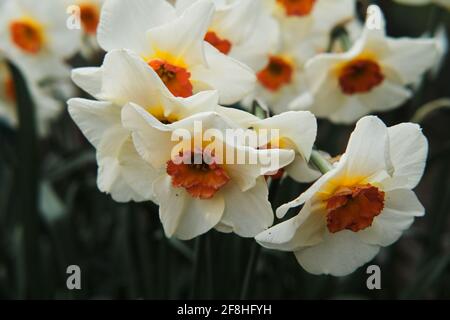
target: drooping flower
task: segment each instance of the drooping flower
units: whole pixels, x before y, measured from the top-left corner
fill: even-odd
[[[216,7],[211,23],[205,36],[205,40],[221,52],[242,62],[252,68],[255,72],[258,71],[266,65],[268,61],[268,54],[278,47],[279,39],[279,28],[277,22],[265,7],[262,1],[258,0],[213,0]],[[192,4],[193,0],[177,0],[176,7],[178,12],[182,12]]]
[[[21,64],[32,74],[33,79],[41,79],[50,73],[54,75],[67,77],[69,73],[62,59],[71,57],[76,51],[79,45],[79,31],[68,29],[66,25],[67,17],[64,1],[44,0],[39,1],[29,0],[6,0],[1,4],[0,17],[0,29],[4,31],[0,35],[0,48],[8,58]]]
[[[217,113],[211,112],[201,113],[168,125],[163,125],[141,107],[131,104],[123,109],[122,116],[124,125],[133,133],[133,141],[141,156],[160,173],[153,185],[156,201],[160,206],[160,218],[167,236],[185,240],[194,238],[216,227],[219,231],[234,232],[243,237],[252,237],[271,226],[273,221],[273,214],[268,198],[268,189],[264,177],[265,173],[275,171],[291,162],[295,152],[286,150],[259,150],[233,143],[224,138],[226,129],[238,129],[235,125]],[[223,134],[206,137],[210,128]],[[202,130],[196,130],[196,123],[201,123]],[[261,162],[261,155],[265,160],[275,159],[276,161]],[[173,138],[174,134],[178,137],[182,137],[182,142]],[[177,133],[177,130],[182,130],[183,134]],[[255,159],[254,163],[249,159]]]
[[[106,51],[123,48],[129,49],[137,53],[151,68],[174,95],[180,97],[188,97],[195,93],[206,90],[218,90],[221,104],[232,104],[238,102],[253,89],[255,78],[250,68],[221,52],[204,40],[211,22],[214,12],[214,5],[211,0],[200,0],[191,5],[178,17],[175,8],[163,0],[137,0],[130,2],[112,0],[105,3],[102,12],[98,36],[99,43]]]
[[[162,83],[157,74],[149,71],[149,66],[138,56],[128,50],[113,50],[106,55],[103,65],[99,68],[82,68],[73,70],[73,79],[76,84],[99,101],[76,98],[69,100],[69,112],[86,137],[97,150],[97,161],[99,166],[97,183],[100,190],[110,194],[114,200],[121,202],[153,200],[153,180],[156,174],[154,169],[139,156],[133,145],[130,132],[122,126],[121,115],[121,110],[123,106],[131,102],[138,104],[162,123],[172,123],[196,113],[216,109],[218,98],[217,93],[213,91],[205,91],[185,99],[174,97]]]
[[[268,248],[294,252],[299,264],[310,273],[343,276],[352,272],[375,257],[381,247],[388,246],[398,240],[404,231],[410,227],[416,217],[424,215],[424,209],[412,189],[419,183],[424,170],[428,148],[427,141],[418,125],[406,123],[388,128],[376,116],[366,116],[359,121],[351,137],[346,151],[335,166],[295,200],[278,208],[277,215],[282,218],[290,208],[304,205],[298,215],[258,235],[256,239],[260,244]]]
[[[439,54],[438,46],[434,39],[393,39],[386,36],[384,26],[380,29],[373,28],[368,22],[361,37],[347,53],[328,53],[320,54],[308,61],[305,68],[309,90],[313,97],[314,102],[310,109],[317,117],[324,117],[338,123],[351,123],[363,116],[372,112],[382,112],[398,107],[411,96],[411,91],[404,86],[417,82],[427,69],[433,66]],[[379,15],[383,16],[380,10]]]

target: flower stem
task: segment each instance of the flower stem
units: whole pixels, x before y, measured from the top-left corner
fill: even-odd
[[[419,108],[411,119],[411,122],[417,123],[421,123],[432,113],[438,110],[443,109],[450,108],[450,98],[442,98],[430,102],[424,105],[420,108]]]
[[[16,199],[20,199],[18,205],[20,212],[20,218],[24,233],[25,276],[26,280],[27,297],[32,299],[43,298],[43,290],[41,260],[39,245],[39,226],[38,203],[39,180],[37,128],[36,124],[35,105],[31,97],[26,80],[17,67],[10,63],[9,66],[13,77],[16,90],[18,116],[19,120],[18,147],[18,156],[19,164],[17,173],[18,187],[19,193]]]
[[[349,36],[347,31],[344,27],[340,26],[338,26],[331,32],[330,41],[327,50],[328,53],[332,53],[335,42],[339,40],[344,51],[348,51],[351,48],[352,44]]]
[[[192,299],[196,299],[197,297],[200,278],[200,260],[202,245],[203,247],[202,240],[202,236],[198,236],[195,241],[194,254],[194,260],[192,277],[192,281],[190,297]]]
[[[315,150],[313,150],[313,151],[310,158],[310,161],[323,175],[332,169],[332,167],[331,163],[324,158],[320,153],[319,151]]]
[[[253,276],[255,272],[257,262],[260,254],[261,248],[261,247],[256,241],[252,243],[251,253],[249,261],[247,265],[247,267],[240,296],[240,299],[243,300],[247,299],[249,294],[250,284],[253,278]]]
[[[250,289],[250,285],[253,279],[256,268],[257,263],[261,252],[261,247],[256,241],[252,243],[251,252],[250,258],[247,265],[245,276],[242,287],[240,297],[241,300],[247,299],[249,294]],[[275,202],[278,192],[280,184],[280,178],[275,180],[271,180],[270,184],[269,193],[269,200],[274,210],[275,206]]]

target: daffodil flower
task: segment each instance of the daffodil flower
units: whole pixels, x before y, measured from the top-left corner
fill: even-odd
[[[438,43],[433,39],[411,39],[407,38],[395,39],[386,36],[383,23],[379,29],[372,26],[368,21],[361,37],[347,53],[329,53],[319,54],[306,63],[305,69],[309,91],[313,97],[314,102],[310,109],[316,116],[327,118],[334,122],[341,123],[351,123],[372,112],[380,112],[390,110],[400,106],[411,97],[411,91],[406,86],[417,82],[424,73],[434,65],[439,55]],[[378,15],[382,16],[381,9]]]
[[[270,9],[279,22],[280,26],[280,33],[279,46],[270,52],[267,58],[267,64],[257,71],[257,85],[254,92],[245,99],[244,103],[248,108],[255,99],[261,100],[268,105],[273,112],[277,114],[290,110],[302,108],[311,104],[311,100],[307,93],[307,86],[304,69],[305,64],[309,59],[326,50],[329,42],[331,32],[334,26],[352,21],[354,17],[355,5],[354,0],[336,1],[321,0],[313,1],[307,0],[297,1],[265,0],[266,7]]]
[[[346,151],[335,166],[295,200],[278,208],[276,216],[283,217],[289,209],[304,205],[298,215],[258,235],[256,239],[260,244],[268,248],[294,252],[299,264],[307,271],[314,274],[327,274],[342,276],[349,274],[359,267],[373,259],[382,247],[388,246],[397,241],[405,230],[411,226],[415,218],[424,215],[424,209],[412,189],[417,185],[423,175],[428,149],[427,141],[417,124],[405,123],[388,128],[375,116],[366,116],[359,121],[351,137]]]
[[[256,72],[263,68],[268,63],[268,56],[278,45],[280,37],[278,23],[265,7],[262,1],[258,0],[214,0],[216,8],[212,21],[205,36],[205,40],[221,52],[242,62],[249,66]],[[193,0],[178,0],[176,3],[177,12],[182,12],[192,4]]]
[[[293,161],[294,152],[290,150],[259,150],[231,142],[216,136],[214,141],[217,148],[210,149],[208,162],[205,155],[210,145],[203,133],[211,128],[223,132],[227,129],[238,129],[234,123],[214,112],[201,113],[168,125],[162,124],[144,109],[134,104],[130,104],[123,109],[122,116],[124,126],[131,131],[136,149],[145,160],[160,173],[153,185],[156,200],[160,207],[160,217],[167,237],[176,237],[184,240],[191,239],[217,227],[219,231],[234,232],[243,237],[252,237],[271,226],[273,221],[273,214],[268,198],[268,188],[263,174],[273,172]],[[191,134],[183,140],[185,146],[181,153],[175,152],[179,143],[172,135],[181,129]],[[278,161],[263,163],[259,161],[261,155]],[[195,123],[201,123],[203,131],[198,133],[195,128]],[[256,161],[235,161],[239,159],[256,159]],[[198,156],[201,161],[194,161]]]
[[[41,80],[50,74],[67,78],[69,74],[68,69],[63,63],[63,59],[71,57],[78,49],[79,45],[79,31],[68,29],[66,23],[68,18],[64,1],[44,0],[37,1],[31,0],[7,0],[0,4],[0,15],[0,48],[8,58],[13,61],[19,61],[20,64],[24,65],[33,78]]]
[[[211,22],[215,9],[213,2],[209,0],[200,0],[191,5],[178,18],[175,8],[163,0],[156,0],[146,1],[142,0],[126,1],[111,0],[105,3],[102,12],[98,34],[99,43],[106,51],[123,48],[129,49],[137,53],[148,65],[152,72],[158,75],[160,79],[176,97],[188,97],[198,92],[206,90],[218,90],[221,104],[232,104],[238,102],[253,89],[255,77],[250,68],[234,59],[222,53],[213,46],[204,40]]]
[[[84,35],[95,36],[97,33],[98,26],[100,22],[100,18],[103,2],[104,4],[105,0],[65,0],[67,3],[67,5],[73,5],[79,7],[79,17],[82,30]]]
[[[177,98],[173,96],[160,80],[157,74],[148,71],[149,67],[140,57],[127,50],[113,50],[106,55],[103,65],[99,68],[82,68],[73,70],[73,79],[76,84],[99,101],[76,98],[69,100],[69,112],[86,137],[97,150],[97,161],[99,166],[97,183],[100,190],[110,194],[114,200],[121,202],[153,200],[152,184],[155,177],[155,170],[147,163],[140,158],[133,145],[130,132],[122,126],[121,117],[121,110],[123,106],[131,102],[138,104],[163,123],[175,122],[196,113],[215,109],[218,103],[218,97],[216,91],[205,91],[188,98]]]

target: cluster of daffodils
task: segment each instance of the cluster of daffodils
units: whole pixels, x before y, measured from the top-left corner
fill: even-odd
[[[393,39],[386,36],[383,15],[378,7],[371,7],[377,21],[370,16],[363,27],[355,16],[355,0],[176,0],[105,0],[100,13],[92,8],[100,2],[86,4],[84,33],[96,32],[98,44],[106,53],[102,66],[74,69],[72,80],[94,99],[73,98],[68,101],[70,115],[96,150],[98,166],[98,188],[119,202],[152,201],[159,205],[159,214],[166,236],[186,240],[202,235],[212,229],[245,237],[253,237],[265,248],[294,252],[303,269],[315,274],[347,275],[373,258],[380,248],[394,243],[424,210],[412,190],[421,179],[427,157],[427,141],[418,125],[407,123],[388,128],[377,117],[365,115],[398,107],[412,96],[411,85],[420,81],[422,75],[435,64],[438,57],[438,46],[433,39]],[[317,132],[316,116],[340,123],[353,123],[359,119],[345,153],[331,161],[325,153],[314,149]],[[277,217],[282,218],[290,208],[303,206],[298,215],[274,226],[274,214],[269,198],[270,185],[287,176],[300,183],[315,183],[294,201],[277,208]],[[340,42],[330,36],[336,28],[344,29],[345,41]]]
[[[89,37],[94,44],[97,26],[99,22],[102,0],[42,0],[38,1],[30,0],[0,0],[0,121],[14,128],[19,125],[17,107],[16,94],[11,72],[8,67],[8,62],[15,64],[19,69],[25,79],[31,95],[36,105],[36,116],[39,133],[44,136],[48,131],[50,121],[55,119],[63,110],[63,102],[75,93],[70,78],[70,67],[67,61],[78,53],[83,52],[83,44]]]

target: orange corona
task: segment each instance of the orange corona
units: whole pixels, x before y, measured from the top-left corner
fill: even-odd
[[[206,41],[212,45],[217,49],[224,54],[228,54],[231,50],[232,46],[231,42],[225,39],[221,39],[215,32],[210,31],[209,33],[208,31],[205,37],[205,41]]]
[[[80,18],[83,29],[86,33],[91,34],[95,34],[100,20],[100,11],[97,5],[89,3],[83,3],[79,5],[80,11]]]
[[[180,67],[170,64],[163,60],[156,59],[149,62],[149,64],[156,72],[172,94],[177,97],[184,97],[184,98],[192,96],[193,92],[193,87],[190,81],[191,74],[184,68]]]
[[[275,56],[271,56],[267,67],[258,73],[257,77],[260,83],[266,88],[271,91],[275,91],[279,90],[282,86],[286,85],[292,82],[293,74],[293,68],[291,64],[286,60],[280,57]]]
[[[314,7],[316,0],[277,0],[277,3],[283,7],[285,11],[287,16],[296,16],[300,17],[308,15],[311,13]]]
[[[19,48],[23,51],[30,54],[36,54],[40,52],[43,47],[44,43],[44,38],[42,28],[38,23],[30,19],[20,19],[11,22],[9,26],[10,36],[13,43]]]
[[[374,88],[380,85],[385,80],[380,65],[376,61],[369,59],[355,59],[342,66],[339,72],[339,84],[344,94],[350,95],[370,92]]]
[[[358,185],[351,187],[339,187],[334,193],[326,202],[326,207],[328,211],[327,220],[327,225],[328,229],[332,234],[343,230],[349,230],[357,232],[371,226],[374,218],[380,214],[384,207],[384,201],[385,193],[373,185],[367,184],[365,185]]]
[[[171,160],[167,163],[167,172],[172,178],[172,185],[175,187],[183,187],[193,198],[207,199],[211,199],[221,188],[227,184],[230,178],[224,168],[213,161],[211,161],[207,164],[203,160],[201,164],[195,164],[194,160],[195,156],[193,152],[189,155],[191,161],[185,161],[181,163],[176,163]]]

